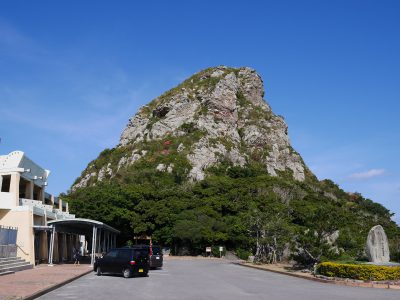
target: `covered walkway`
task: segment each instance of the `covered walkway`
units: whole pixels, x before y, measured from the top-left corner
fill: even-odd
[[[59,235],[62,240],[65,235],[74,235],[85,236],[85,241],[88,243],[82,247],[89,250],[91,260],[91,265],[94,265],[95,256],[108,251],[112,248],[116,247],[116,237],[120,232],[114,228],[104,223],[95,220],[79,218],[75,218],[73,219],[68,219],[49,221],[48,224],[51,230],[49,256],[48,263],[53,264],[54,255],[58,255],[58,248]],[[63,247],[68,248],[67,244],[65,242]],[[70,251],[69,248],[65,251]]]

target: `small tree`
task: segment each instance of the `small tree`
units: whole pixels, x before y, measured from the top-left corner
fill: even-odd
[[[250,234],[256,239],[256,247],[255,260],[256,262],[271,263],[276,263],[282,260],[284,250],[292,235],[292,230],[286,212],[280,206],[272,206],[263,211],[256,208],[253,208],[248,219],[249,223],[249,228]]]
[[[342,217],[334,206],[321,206],[310,212],[305,220],[307,220],[305,228],[300,229],[296,238],[296,242],[294,247],[295,253],[293,258],[301,265],[311,268],[316,264],[320,262],[322,257],[332,257],[334,253],[332,246],[329,242],[329,238],[333,233],[339,229]]]

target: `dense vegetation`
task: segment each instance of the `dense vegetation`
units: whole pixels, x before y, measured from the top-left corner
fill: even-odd
[[[328,259],[365,259],[364,248],[369,229],[376,224],[381,224],[389,237],[392,257],[398,259],[400,230],[392,220],[390,212],[381,205],[364,198],[359,194],[347,194],[330,180],[319,181],[310,175],[305,182],[294,181],[290,174],[272,177],[255,164],[244,168],[223,165],[209,170],[209,176],[201,182],[191,183],[182,180],[184,176],[185,161],[181,161],[176,157],[174,164],[182,166],[172,173],[156,171],[153,165],[161,160],[153,158],[154,162],[142,160],[125,170],[123,175],[101,182],[97,182],[95,186],[86,187],[64,196],[70,203],[71,211],[81,217],[98,219],[122,231],[118,242],[123,245],[135,235],[150,234],[156,243],[169,246],[174,254],[203,254],[206,246],[224,246],[229,250],[235,250],[242,258],[255,253],[257,261],[274,262],[291,257],[303,265],[309,265]]]

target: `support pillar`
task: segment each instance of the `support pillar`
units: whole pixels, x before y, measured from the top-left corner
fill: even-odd
[[[93,227],[92,234],[92,238],[91,255],[91,263],[92,267],[94,265],[95,257],[97,242],[97,229],[94,225]]]
[[[100,252],[105,252],[106,246],[106,237],[105,233],[107,233],[103,230],[105,229],[101,230],[103,231],[103,245],[101,250],[103,250]]]
[[[54,248],[53,261],[55,262],[59,262],[60,260],[59,249],[60,251],[59,246],[59,235],[56,231],[55,233],[54,242]]]
[[[52,266],[53,264],[54,245],[55,235],[55,226],[53,226],[51,234],[50,243],[49,255],[48,262],[49,266]]]
[[[109,236],[110,238],[109,233],[107,230],[106,235],[106,252],[108,252],[110,248],[109,241]]]
[[[38,196],[39,198],[38,200],[42,202],[44,205],[45,201],[45,186],[43,186],[45,185],[41,186],[40,191]]]
[[[68,234],[64,233],[62,235],[62,253],[61,262],[62,262],[66,261],[67,257],[67,246],[68,248],[67,241],[67,235]]]
[[[26,184],[25,189],[25,198],[28,199],[33,199],[34,183],[32,181],[28,181]]]
[[[10,194],[14,195],[14,199],[16,207],[17,206],[19,206],[19,190],[20,178],[20,174],[18,173],[13,173],[15,174],[11,174],[10,187]]]
[[[104,252],[108,252],[108,232],[107,231],[103,232],[105,233],[105,240],[104,238],[105,247],[106,251]]]
[[[69,261],[70,259],[70,253],[74,252],[72,250],[73,244],[73,240],[71,239],[72,235],[69,233],[70,234],[66,234],[66,241],[67,239],[66,247],[66,251],[65,260]]]
[[[97,230],[96,250],[96,253],[100,253],[101,251],[101,229],[99,228],[95,230]]]
[[[46,231],[42,231],[41,233],[40,231],[40,240],[39,257],[39,261],[42,262],[48,257],[48,246],[47,235]]]

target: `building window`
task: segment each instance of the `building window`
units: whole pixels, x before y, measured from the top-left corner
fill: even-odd
[[[1,192],[10,192],[11,175],[3,175],[2,178]]]

